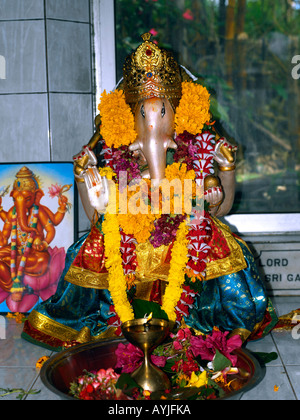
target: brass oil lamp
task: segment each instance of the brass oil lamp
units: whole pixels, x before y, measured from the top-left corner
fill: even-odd
[[[140,318],[128,321],[122,324],[121,328],[125,338],[132,344],[143,350],[144,358],[142,365],[133,372],[131,376],[136,382],[140,386],[145,390],[152,392],[170,389],[171,385],[169,380],[166,374],[152,363],[150,359],[151,354],[156,347],[166,339],[170,331],[170,325],[168,321],[161,319],[152,318],[152,314],[148,317]]]

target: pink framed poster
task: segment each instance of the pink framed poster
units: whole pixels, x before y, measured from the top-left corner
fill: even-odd
[[[0,313],[16,312],[29,313],[38,301],[44,301],[54,294],[64,267],[67,249],[76,240],[77,222],[77,198],[72,163],[60,162],[41,162],[37,163],[9,163],[0,165]]]

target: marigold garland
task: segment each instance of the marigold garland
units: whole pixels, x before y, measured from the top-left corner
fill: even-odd
[[[123,145],[127,146],[134,142],[136,138],[136,133],[134,127],[134,117],[129,106],[125,100],[125,96],[122,90],[116,90],[107,94],[105,90],[101,96],[101,101],[98,107],[100,112],[101,120],[100,134],[105,140],[107,146],[117,148]]]
[[[174,187],[170,189],[170,193],[162,194],[162,202],[164,206],[163,208],[167,209],[166,205],[168,205],[170,214],[185,214],[187,211],[189,214],[190,198],[191,193],[193,198],[195,193],[195,183],[193,182],[190,184],[186,184],[184,180],[188,180],[195,181],[195,172],[193,169],[188,171],[186,163],[176,162],[172,164],[167,166],[165,170],[165,175],[166,179],[161,182],[162,188],[164,185],[168,187],[169,185]],[[176,184],[172,183],[172,181],[176,181]]]
[[[104,236],[105,255],[106,255],[105,265],[109,273],[108,280],[111,297],[117,314],[123,323],[135,317],[127,296],[127,283],[126,276],[124,272],[122,255],[120,250],[122,241],[120,226],[126,234],[131,234],[130,229],[131,226],[142,228],[144,223],[136,223],[136,215],[127,214],[123,215],[109,213],[114,207],[109,203],[102,225],[102,229]],[[188,260],[188,227],[185,219],[180,225],[177,231],[176,238],[172,250],[172,256],[168,280],[168,285],[164,296],[162,309],[165,311],[169,319],[175,322],[176,318],[175,307],[182,293],[182,288],[185,278],[185,271]],[[129,215],[134,218],[133,223],[121,226],[122,216],[127,217],[127,223]],[[147,215],[138,215],[141,217],[157,217],[149,212]],[[151,233],[151,228],[147,227],[145,231],[147,235]],[[141,239],[135,230],[136,239]]]
[[[127,234],[133,235],[138,243],[144,243],[150,236],[154,228],[154,222],[158,216],[151,211],[151,207],[149,204],[149,190],[151,186],[150,182],[147,180],[139,180],[141,181],[132,187],[127,186],[127,191],[123,191],[123,197],[127,198],[126,208],[126,212],[124,208],[122,212],[118,214],[118,222],[123,231]],[[120,201],[124,199],[120,197]],[[122,205],[124,205],[123,200]]]
[[[127,213],[129,214],[118,214],[118,220],[120,225],[125,232],[134,236],[134,237],[138,243],[142,243],[146,242],[149,238],[154,227],[154,222],[157,216],[152,214],[151,215],[150,206],[148,206],[149,209],[147,214],[138,214],[140,215],[133,214]],[[137,221],[137,217],[138,215],[138,223]]]
[[[36,232],[34,231],[29,234],[25,248],[24,248],[21,260],[17,270],[17,236],[22,234],[24,232],[18,232],[17,219],[17,215],[16,206],[13,209],[12,231],[11,254],[11,259],[10,263],[11,271],[11,277],[13,281],[13,284],[11,289],[11,293],[21,293],[24,291],[24,287],[22,283],[22,279],[24,274],[25,269],[27,260],[30,253]],[[36,229],[38,220],[39,207],[34,204],[32,219],[32,228]]]
[[[175,162],[172,164],[167,166],[165,170],[165,175],[168,180],[171,181],[174,179],[178,179],[182,181],[182,182],[186,179],[190,179],[194,180],[195,178],[195,171],[193,170],[187,170],[187,163]]]
[[[122,265],[122,257],[120,252],[121,242],[121,238],[117,216],[108,212],[107,211],[102,225],[102,229],[104,234],[105,256],[106,256],[105,265],[109,273],[108,277],[109,289],[113,303],[114,303],[115,309],[120,318],[121,322],[125,322],[134,318],[134,314],[131,306],[128,300],[127,293],[127,284]]]
[[[194,135],[200,134],[204,126],[211,119],[210,110],[210,95],[206,88],[198,84],[191,82],[182,82],[182,97],[175,113],[175,130],[177,134],[181,134],[186,131]]]
[[[170,264],[170,268],[168,278],[168,283],[163,300],[162,308],[166,313],[170,321],[176,322],[176,315],[175,308],[177,303],[180,299],[182,292],[182,287],[184,283],[185,279],[185,273],[186,265],[188,261],[188,254],[187,250],[188,242],[187,236],[188,232],[188,227],[186,221],[183,221],[179,227],[177,233],[175,242],[172,249],[172,256]]]
[[[120,251],[121,239],[117,216],[113,214],[106,213],[102,226],[106,256],[105,265],[109,273],[108,282],[112,300],[117,314],[122,322],[129,320],[134,319],[133,311],[127,297],[127,284],[122,265],[122,259]],[[182,292],[182,288],[185,278],[185,270],[188,259],[187,245],[189,240],[187,238],[188,228],[185,220],[181,224],[177,232],[176,239],[172,251],[172,257],[168,279],[168,285],[163,300],[162,308],[166,313],[170,321],[176,321],[176,316],[175,307],[181,296]]]

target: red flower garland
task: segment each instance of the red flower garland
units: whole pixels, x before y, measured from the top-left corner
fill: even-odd
[[[183,291],[181,295],[181,297],[177,304],[175,308],[176,316],[177,314],[176,323],[180,323],[183,317],[187,317],[189,314],[189,309],[193,306],[194,300],[196,293],[189,286],[185,285],[183,287]]]
[[[203,180],[206,176],[214,173],[213,165],[213,161],[214,143],[215,136],[209,132],[205,132],[195,137],[195,142],[193,143],[196,148],[196,153],[194,154],[195,158],[193,163],[196,174],[196,180],[198,179]]]
[[[130,288],[130,281],[133,276],[134,280],[134,274],[136,269],[137,263],[136,254],[135,249],[136,251],[136,243],[137,243],[133,235],[127,234],[125,234],[122,230],[120,231],[121,237],[121,244],[120,251],[122,256],[124,275],[128,277],[129,286]]]

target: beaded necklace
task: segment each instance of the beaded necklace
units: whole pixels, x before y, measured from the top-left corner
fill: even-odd
[[[11,291],[13,293],[18,292],[22,292],[24,288],[22,286],[22,277],[23,277],[27,259],[29,255],[35,235],[36,234],[34,231],[30,233],[25,247],[21,249],[23,253],[18,269],[17,268],[17,258],[18,250],[17,241],[18,233],[17,216],[16,207],[14,206],[12,214],[12,224],[11,247],[11,274],[13,285]],[[36,229],[38,219],[39,207],[34,204],[32,222],[31,227]]]

